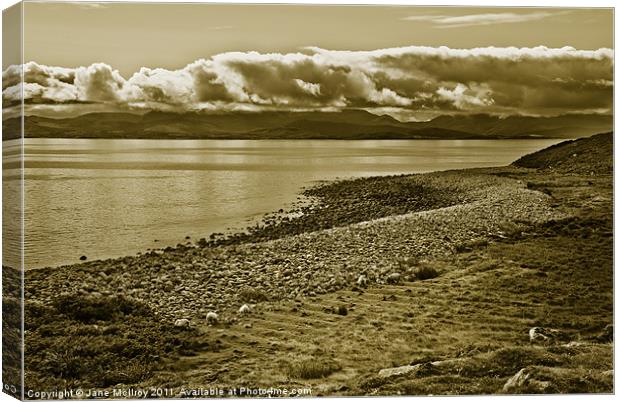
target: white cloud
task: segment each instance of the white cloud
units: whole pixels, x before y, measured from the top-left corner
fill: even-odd
[[[101,63],[73,68],[53,67],[30,62],[23,66],[25,80],[24,93],[26,103],[53,104],[84,102],[117,105],[130,108],[180,111],[201,110],[216,111],[284,109],[365,108],[369,109],[400,108],[404,114],[420,110],[518,113],[573,112],[584,110],[609,110],[612,104],[614,52],[610,49],[578,50],[571,47],[549,48],[541,46],[532,48],[494,47],[459,49],[411,46],[367,51],[334,51],[317,48],[307,48],[301,53],[287,53],[229,52],[198,60],[178,70],[142,68],[127,79],[111,66]],[[18,101],[21,91],[18,86],[20,68],[13,66],[3,72],[3,100],[9,103]]]
[[[472,85],[471,88],[459,82],[452,90],[441,86],[436,92],[440,97],[452,103],[457,109],[462,110],[481,108],[493,105],[494,101],[491,96],[492,92],[488,85]]]
[[[216,30],[214,31],[222,30],[226,30],[233,29],[234,27],[230,25],[224,25],[220,26],[215,26],[207,28],[210,30]]]
[[[89,2],[71,2],[73,3],[68,3],[82,9],[89,10],[104,9],[109,7],[105,4],[103,3]]]
[[[565,14],[565,11],[559,11],[557,12],[509,13],[487,13],[456,16],[429,14],[427,15],[417,15],[405,17],[403,20],[412,21],[425,21],[433,23],[439,28],[453,28],[499,24],[510,23],[518,23],[539,20],[554,16]]]

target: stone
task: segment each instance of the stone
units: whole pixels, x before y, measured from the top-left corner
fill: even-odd
[[[533,393],[537,394],[542,393],[553,393],[557,392],[554,382],[559,383],[579,372],[574,369],[556,367],[534,366],[529,366],[520,370],[514,376],[507,380],[502,389],[503,393],[515,394],[516,393]]]
[[[390,368],[383,369],[379,371],[379,376],[385,378],[403,375],[416,370],[416,366],[406,365],[407,366],[402,366]]]
[[[430,372],[438,370],[435,367],[437,362],[432,363],[428,362],[412,365],[408,365],[390,368],[383,369],[379,371],[379,377],[386,378],[399,376],[411,373],[421,374]]]
[[[541,391],[541,392],[549,386],[549,382],[543,382],[536,380],[532,378],[532,368],[524,368],[517,372],[514,376],[507,380],[502,389],[503,393],[516,393],[526,387],[533,386]]]

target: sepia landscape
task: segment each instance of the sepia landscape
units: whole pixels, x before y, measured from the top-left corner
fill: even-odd
[[[21,274],[24,279],[24,399],[265,397],[613,393],[613,9],[249,5],[25,2],[23,64],[3,65],[3,382],[20,384]],[[160,17],[170,23],[164,33],[148,22]]]

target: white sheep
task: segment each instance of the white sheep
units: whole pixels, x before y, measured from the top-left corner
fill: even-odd
[[[386,282],[389,284],[393,284],[395,285],[400,283],[401,279],[401,275],[398,273],[392,273],[386,278]]]
[[[206,316],[207,323],[210,325],[216,325],[218,322],[219,318],[217,313],[210,311]]]
[[[557,335],[559,331],[557,330],[540,327],[532,327],[529,331],[530,342],[536,342],[540,341],[545,342],[549,341]]]
[[[240,307],[239,312],[239,314],[244,315],[246,315],[251,314],[252,310],[250,306],[246,304],[244,304]]]
[[[177,327],[189,328],[190,326],[190,320],[188,319],[182,318],[184,319],[178,319],[174,322],[174,326]]]
[[[368,283],[368,278],[364,275],[363,274],[359,276],[357,280],[357,285],[361,287],[367,287]]]

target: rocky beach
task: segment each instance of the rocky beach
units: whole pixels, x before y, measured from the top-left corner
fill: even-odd
[[[552,161],[540,166],[534,157],[507,167],[359,179],[323,184],[304,192],[316,202],[286,214],[267,216],[263,223],[247,231],[127,257],[25,271],[26,329],[26,388],[87,387],[100,389],[165,384],[177,395],[183,387],[256,385],[309,386],[322,395],[465,393],[500,393],[505,382],[523,368],[542,365],[566,370],[545,374],[548,385],[535,392],[565,392],[575,374],[575,359],[594,370],[578,392],[610,392],[610,338],[597,342],[605,326],[612,323],[611,240],[611,133],[557,146],[538,154],[539,160]],[[563,336],[538,351],[527,343],[527,331],[534,325],[555,327]],[[557,253],[581,253],[573,259],[600,265],[586,277]],[[378,370],[410,363],[448,362],[385,374]],[[540,287],[557,275],[572,275],[570,287]],[[511,363],[485,371],[483,361],[498,365],[498,353]],[[593,166],[588,148],[594,140],[601,156]],[[509,393],[530,392],[536,384],[507,387]],[[558,159],[543,153],[571,147],[570,152]],[[345,336],[359,356],[333,340]],[[579,346],[557,351],[566,342],[579,340]],[[319,361],[320,368],[304,367],[308,359]],[[488,334],[488,323],[501,319],[495,330]],[[591,297],[597,300],[582,309],[578,304]],[[206,322],[209,312],[217,313],[217,322]],[[250,306],[247,315],[239,312],[243,304]],[[461,386],[449,388],[456,375]],[[187,326],[174,326],[181,319],[187,319]],[[566,170],[565,158],[571,158],[570,171]],[[317,338],[327,339],[320,347]]]
[[[523,181],[506,179],[480,173],[449,172],[399,178],[384,178],[384,185],[391,185],[390,181],[410,180],[423,184],[427,192],[445,195],[455,205],[435,209],[427,203],[426,210],[371,220],[330,229],[306,232],[269,241],[234,244],[216,247],[183,246],[175,249],[155,251],[143,255],[27,272],[26,298],[33,303],[49,304],[59,295],[77,294],[96,297],[116,295],[128,296],[145,302],[163,319],[172,322],[178,318],[191,318],[199,322],[210,310],[231,316],[245,302],[286,299],[324,294],[352,286],[361,274],[367,276],[372,283],[384,284],[391,273],[400,273],[398,262],[410,258],[429,258],[453,254],[456,248],[469,242],[486,241],[503,236],[508,231],[566,216],[552,207],[553,201],[548,195],[527,188]],[[410,280],[404,272],[402,280]],[[437,204],[451,202],[440,200]]]

